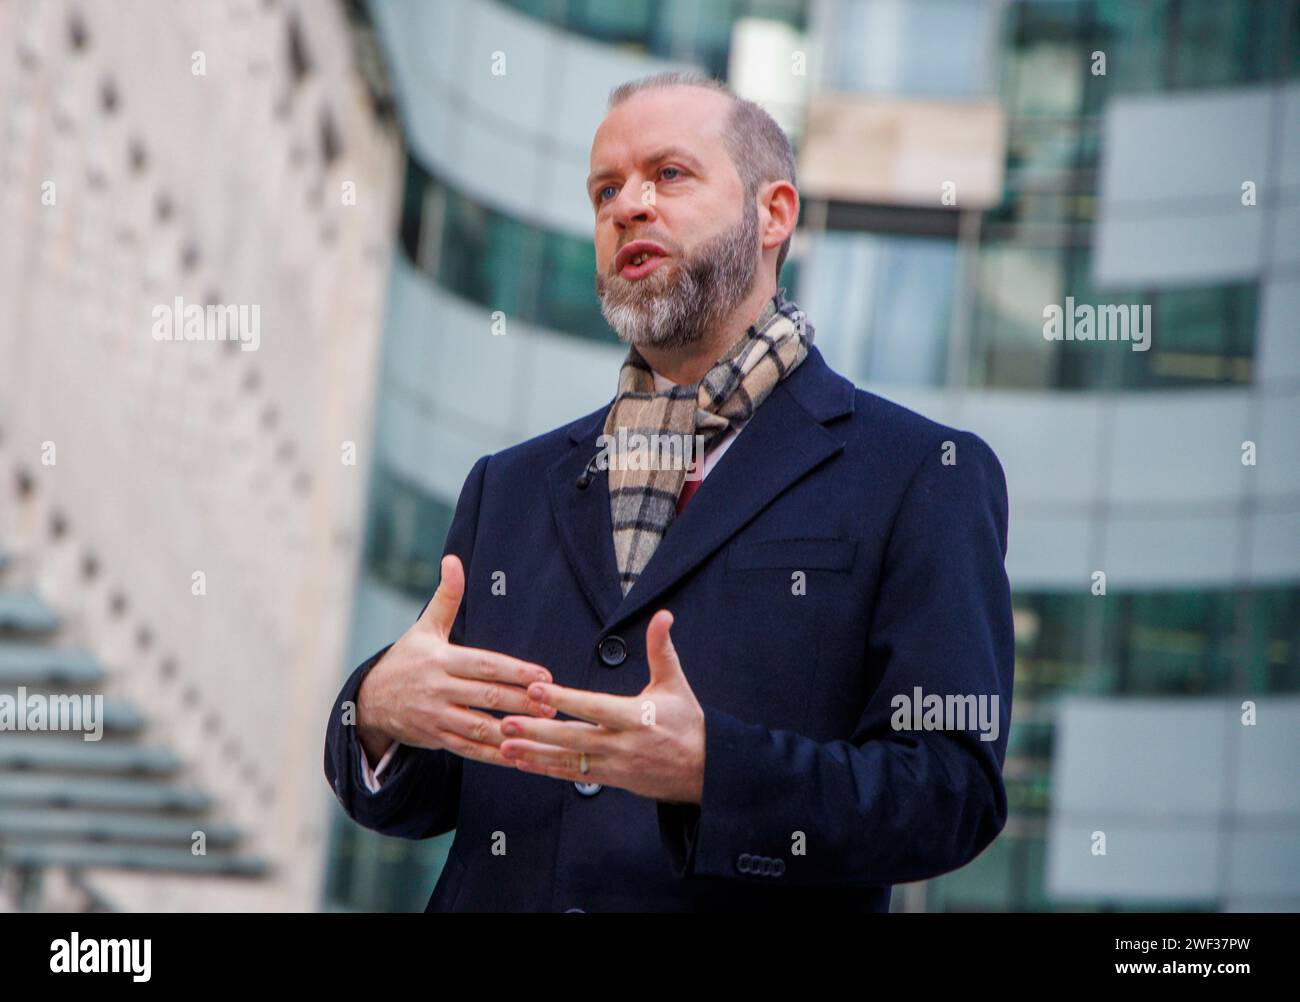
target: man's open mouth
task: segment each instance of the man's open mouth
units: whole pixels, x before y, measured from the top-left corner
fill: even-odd
[[[649,241],[634,241],[618,252],[616,262],[619,273],[625,279],[636,280],[652,272],[667,255],[663,248]]]
[[[664,255],[643,253],[633,258],[620,272],[623,278],[631,280],[637,280],[652,272],[665,259]]]

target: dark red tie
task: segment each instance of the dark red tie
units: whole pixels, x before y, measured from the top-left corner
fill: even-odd
[[[676,503],[676,510],[679,515],[698,489],[703,480],[697,479],[693,480],[689,479],[684,481],[682,488]]]

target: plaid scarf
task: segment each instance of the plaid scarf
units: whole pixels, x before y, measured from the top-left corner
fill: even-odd
[[[676,514],[676,502],[689,473],[681,457],[691,459],[691,477],[697,477],[704,461],[696,446],[707,450],[732,428],[748,419],[775,386],[804,360],[815,331],[798,306],[784,297],[785,289],[780,287],[756,320],[698,383],[674,386],[663,392],[655,392],[652,368],[633,346],[620,371],[617,394],[604,423],[605,442],[649,442],[636,457],[615,450],[608,477],[614,544],[622,590],[625,595],[641,574]]]

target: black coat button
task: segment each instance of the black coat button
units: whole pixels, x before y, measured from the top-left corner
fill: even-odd
[[[598,652],[601,662],[610,667],[616,667],[620,665],[626,660],[627,654],[626,644],[620,637],[610,636],[603,639],[598,646]]]

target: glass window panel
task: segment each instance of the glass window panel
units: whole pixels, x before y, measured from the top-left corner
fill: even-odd
[[[444,865],[453,835],[449,833],[431,839],[414,841],[388,837],[361,828],[340,814],[336,820],[327,889],[327,901],[335,908],[371,912],[419,913],[423,911]]]
[[[1003,67],[1002,89],[1009,116],[1076,116],[1081,106],[1086,58],[1080,42],[1084,15],[1088,4],[1080,0],[1067,2],[1037,2],[1012,4],[1008,9],[1009,30]]]
[[[541,271],[541,258],[545,232],[517,219],[493,210],[488,217],[490,223],[484,258],[479,264],[480,272],[485,276],[489,294],[481,303],[490,309],[532,320],[537,318],[538,278]]]
[[[1119,664],[1119,691],[1136,694],[1190,694],[1230,692],[1233,687],[1232,654],[1234,645],[1235,597],[1231,592],[1164,593],[1128,594],[1107,602],[1109,639]]]
[[[441,239],[446,209],[447,188],[431,178],[424,189],[424,199],[421,214],[422,219],[415,261],[418,269],[432,280],[438,275],[440,265]]]
[[[457,192],[449,190],[446,201],[446,208],[438,282],[462,297],[484,304],[490,300],[491,280],[480,266],[486,255],[489,224],[489,210],[467,199]]]
[[[718,78],[726,79],[733,24],[742,17],[757,17],[780,21],[802,30],[806,22],[807,0],[616,0],[502,0],[507,6],[559,26],[565,30],[612,45],[624,46],[675,61],[695,64]]]
[[[353,899],[355,885],[353,861],[355,854],[356,835],[361,829],[350,820],[336,814],[331,829],[331,841],[325,879],[324,897],[327,902],[336,905],[346,905]]]
[[[516,9],[523,13],[558,24],[564,21],[564,10],[569,0],[501,0],[508,6]]]
[[[1008,124],[1008,133],[1006,158],[1007,186],[1017,192],[1024,187],[1052,183],[1056,188],[1068,190],[1074,183],[1072,172],[1087,161],[1095,161],[1096,129],[1089,121],[1072,118],[1029,117],[1011,120]],[[1059,215],[1047,215],[1049,220],[1060,219]]]
[[[780,21],[796,28],[802,28],[805,22],[807,0],[740,0],[737,9],[737,16],[752,17]]]
[[[956,244],[952,240],[893,236],[874,238],[877,249],[872,285],[874,293],[866,332],[867,348],[864,365],[860,368],[860,378],[886,384],[942,385],[956,278]]]
[[[550,232],[544,236],[543,277],[538,322],[548,328],[594,339],[611,341],[615,336],[601,313],[599,301],[594,290],[596,265],[595,249],[591,241]]]
[[[849,377],[856,373],[858,352],[866,337],[867,313],[870,292],[864,279],[868,249],[857,234],[834,231],[818,231],[811,234],[810,253],[814,264],[805,273],[803,298],[797,301],[806,310],[816,328],[816,344],[829,365]]]
[[[977,95],[989,90],[984,78],[985,40],[991,7],[962,0],[933,0],[919,4],[912,0],[877,0],[869,3],[840,3],[835,7],[830,37],[831,85],[834,89],[911,97],[948,97]]]
[[[671,50],[661,53],[669,58],[696,61],[712,76],[727,79],[732,27],[740,12],[736,0],[679,0],[671,5]]]
[[[1114,691],[1116,683],[1115,664],[1099,657],[1103,599],[1086,592],[1063,594],[1040,593],[1015,595],[1013,602],[1016,636],[1015,701],[1050,699],[1063,692],[1101,694]]]
[[[1300,693],[1300,588],[1261,589],[1252,595],[1250,613],[1247,619],[1242,683],[1246,693]]]
[[[606,0],[569,0],[568,29],[603,41],[644,45],[648,42],[651,24],[661,3],[653,3],[649,0],[621,0],[617,3],[610,3]]]
[[[905,35],[901,49],[902,63],[900,67],[899,92],[913,96],[970,96],[985,92],[987,88],[984,78],[985,44],[987,21],[994,9],[989,5],[968,3],[964,0],[936,0],[920,4],[906,0],[898,4],[905,17]]]
[[[1093,7],[1089,38],[1085,40],[1090,66],[1085,79],[1086,94],[1083,109],[1089,115],[1099,115],[1112,95],[1149,93],[1162,89],[1170,45],[1168,24],[1170,0],[1145,0],[1135,3],[1130,0],[1099,0]],[[1092,73],[1092,52],[1106,53],[1105,75]]]
[[[1007,792],[1009,809],[1019,816],[1046,815],[1050,805],[1050,774],[1046,768],[1027,767],[1003,777]]]
[[[439,281],[453,291],[492,310],[501,310],[507,315],[535,319],[536,276],[539,270],[542,232],[521,221],[473,202],[449,190],[446,202],[446,219],[443,236]]]
[[[1012,908],[1011,892],[1016,851],[1015,838],[1003,835],[990,844],[978,857],[962,868],[929,881],[927,887],[927,910],[948,912],[1008,910]]]
[[[1300,77],[1300,44],[1296,44],[1300,37],[1300,0],[1288,0],[1283,5],[1283,11],[1279,18],[1278,41],[1278,55],[1275,63],[1279,66],[1279,75],[1292,78]],[[1290,39],[1290,45],[1284,47],[1280,42],[1285,39]]]
[[[976,269],[976,283],[970,376],[974,384],[1015,388],[1042,388],[1056,385],[1058,365],[1057,343],[1043,338],[1044,308],[1049,304],[1063,305],[1064,261],[1061,248],[997,241],[984,244]]]
[[[1268,68],[1264,60],[1265,53],[1251,32],[1262,26],[1256,24],[1256,14],[1266,12],[1267,2],[1225,3],[1219,0],[1181,0],[1173,6],[1170,26],[1172,54],[1168,84],[1173,88],[1208,86],[1224,86],[1258,80],[1266,76]]]
[[[1151,295],[1153,334],[1149,351],[1120,353],[1123,386],[1127,388],[1166,387],[1249,382],[1252,376],[1257,305],[1257,286],[1253,284],[1162,290]]]
[[[1250,382],[1253,373],[1259,289],[1255,283],[1158,290],[1093,286],[1091,279],[1091,249],[1086,243],[1042,246],[996,236],[1016,228],[1002,221],[989,225],[976,268],[970,379],[973,385],[1024,388],[1092,389],[1097,388],[1145,389]],[[1047,341],[1043,336],[1043,309],[1051,303],[1059,307],[1064,317],[1068,305],[1136,307],[1123,318],[1129,325],[1136,321],[1150,338],[1148,351],[1134,351],[1131,341]],[[1037,195],[1017,200],[1015,208],[1032,208]],[[1057,226],[1064,238],[1078,240],[1078,232]]]
[[[421,236],[421,227],[424,205],[424,197],[429,175],[412,159],[408,158],[405,175],[400,233],[402,245],[411,261],[417,260]]]
[[[376,472],[373,484],[366,557],[367,569],[385,583],[422,602],[428,599],[437,588],[441,557],[454,509],[416,486],[400,479],[381,467]]]
[[[819,315],[824,318],[817,332],[817,343],[830,364],[855,380],[914,385],[942,385],[944,378],[956,276],[956,246],[954,240],[833,231],[816,236],[816,267],[808,270],[807,302],[799,301],[817,326]]]
[[[1132,353],[1131,343],[1112,341],[1063,341],[1056,344],[1059,351],[1059,384],[1061,388],[1084,389],[1114,386],[1119,380],[1119,373],[1122,362],[1119,356]],[[1088,246],[1072,247],[1066,253],[1066,268],[1068,277],[1066,296],[1073,300],[1073,306],[1087,305],[1093,307],[1099,317],[1101,307],[1142,305],[1143,298],[1139,292],[1115,288],[1098,289],[1091,282],[1091,250]],[[1062,300],[1062,308],[1072,305]]]
[[[1040,714],[1036,719],[1027,719],[1023,717],[1015,717],[1009,735],[1008,756],[1047,760],[1051,758],[1054,738],[1054,728],[1051,720]],[[1013,702],[1013,712],[1019,709],[1019,690]]]
[[[1017,864],[1018,889],[1017,900],[1017,910],[1028,911],[1040,911],[1052,908],[1054,903],[1046,894],[1047,839],[1042,837],[1027,837],[1020,840],[1021,844]]]

